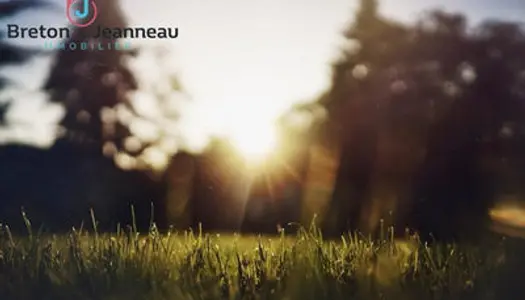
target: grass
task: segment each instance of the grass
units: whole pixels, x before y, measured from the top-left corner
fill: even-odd
[[[495,273],[502,264],[503,251],[495,247],[481,248],[453,245],[429,245],[421,242],[417,236],[408,234],[404,240],[395,240],[392,229],[385,229],[380,239],[374,240],[355,233],[344,235],[337,241],[326,241],[316,227],[300,228],[297,234],[290,236],[283,230],[276,237],[266,237],[210,234],[189,231],[160,234],[153,222],[147,234],[140,234],[135,226],[119,227],[114,234],[97,234],[95,218],[92,230],[74,229],[67,235],[51,236],[33,232],[29,219],[24,215],[28,233],[25,237],[14,237],[7,225],[0,225],[0,299],[154,299],[408,299],[493,299]]]

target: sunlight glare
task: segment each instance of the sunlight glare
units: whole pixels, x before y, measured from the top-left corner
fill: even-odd
[[[235,147],[249,160],[259,160],[265,157],[273,151],[276,145],[276,135],[272,124],[268,124],[261,122],[242,127],[242,124],[235,128],[232,134],[231,139]]]
[[[264,98],[252,95],[244,97],[232,97],[221,113],[223,120],[225,120],[224,125],[220,127],[223,132],[219,132],[219,135],[225,136],[233,145],[249,162],[256,163],[267,157],[276,147],[277,133],[276,120],[284,112],[286,108],[282,106],[282,102],[276,101],[268,101],[269,98]],[[254,94],[245,91],[246,95]],[[243,102],[242,99],[250,99]]]

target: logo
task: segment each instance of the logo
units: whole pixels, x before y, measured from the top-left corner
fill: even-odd
[[[73,34],[77,29],[70,26],[59,27],[47,26],[43,24],[36,26],[22,26],[18,24],[7,24],[7,39],[38,39],[42,40],[44,49],[49,50],[78,51],[98,51],[113,50],[117,51],[122,50],[128,51],[131,47],[131,39],[174,39],[178,37],[178,27],[146,27],[142,26],[126,27],[108,27],[101,24],[91,27],[88,33],[90,36],[83,40],[72,40]],[[74,27],[83,28],[87,27],[93,24],[98,16],[98,9],[95,0],[66,0],[66,16],[69,21]],[[115,1],[113,0],[103,0],[106,1]]]
[[[98,14],[97,7],[94,0],[66,0],[66,15],[70,23],[75,26],[80,27],[86,27],[92,24],[96,19]]]

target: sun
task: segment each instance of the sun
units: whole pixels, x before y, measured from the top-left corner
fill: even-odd
[[[266,162],[278,152],[281,147],[281,128],[281,118],[290,108],[295,101],[293,95],[288,95],[286,90],[289,86],[282,84],[276,88],[270,79],[272,74],[265,76],[262,72],[255,78],[244,75],[254,71],[250,69],[243,72],[237,72],[228,73],[229,82],[220,86],[212,82],[209,89],[195,89],[190,111],[191,115],[185,115],[188,122],[186,128],[192,128],[192,135],[206,134],[207,137],[223,139],[229,142],[236,154],[241,155],[245,162],[253,166]]]
[[[231,144],[236,152],[243,156],[247,163],[256,164],[266,160],[276,150],[278,137],[278,121],[285,109],[281,101],[270,101],[267,99],[273,99],[268,95],[254,94],[255,87],[248,89],[241,84],[236,92],[217,99],[221,106],[209,106],[207,109],[209,118],[204,118],[211,128],[211,130],[219,136],[225,137]]]
[[[246,124],[240,124],[231,131],[230,138],[235,148],[247,159],[251,162],[259,162],[267,157],[275,150],[277,142],[276,139],[276,129],[271,122],[254,122]]]

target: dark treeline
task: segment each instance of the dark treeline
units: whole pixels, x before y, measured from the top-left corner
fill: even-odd
[[[0,47],[2,65],[21,63],[37,55],[56,55],[56,62],[41,89],[49,94],[51,102],[58,102],[65,107],[66,113],[58,129],[59,138],[50,149],[40,149],[22,145],[5,145],[0,148],[0,213],[2,222],[7,222],[14,229],[26,230],[21,215],[22,207],[35,226],[50,230],[68,230],[83,223],[85,228],[91,228],[90,208],[94,210],[101,230],[115,230],[117,223],[132,224],[131,204],[135,207],[138,226],[146,229],[150,220],[151,203],[156,203],[162,190],[149,174],[137,171],[123,171],[116,166],[111,156],[106,155],[102,147],[109,141],[116,151],[122,148],[123,139],[129,135],[129,130],[121,124],[114,122],[104,122],[101,111],[104,107],[113,107],[119,103],[129,106],[124,92],[137,88],[132,74],[122,65],[122,57],[135,53],[120,51],[63,51],[52,53],[21,49],[2,43]],[[101,12],[94,25],[125,27],[125,19],[114,2],[96,1]],[[13,15],[28,9],[35,9],[47,4],[43,1],[20,1],[0,5],[1,15],[7,12]],[[75,30],[70,41],[82,41],[94,34],[96,26]],[[13,126],[5,119],[8,103],[0,117],[3,126]],[[9,87],[9,81],[3,80],[4,88]]]
[[[119,52],[61,52],[44,88],[54,101],[61,101],[67,109],[62,125],[67,131],[50,150],[11,145],[0,147],[0,216],[11,223],[22,225],[19,212],[22,205],[35,223],[43,223],[50,228],[67,228],[89,218],[88,208],[93,207],[103,227],[108,228],[130,221],[130,203],[134,203],[139,225],[148,226],[150,203],[154,203],[156,220],[162,228],[172,225],[184,228],[202,223],[205,229],[275,232],[277,224],[306,221],[314,215],[306,213],[305,190],[320,155],[311,153],[339,153],[331,158],[339,165],[334,174],[334,186],[327,209],[313,212],[323,215],[318,221],[327,234],[335,235],[350,229],[374,232],[382,218],[396,225],[401,233],[406,225],[443,239],[478,236],[488,225],[488,209],[499,199],[509,196],[519,199],[525,194],[525,31],[522,24],[491,20],[472,27],[463,15],[432,11],[414,25],[401,24],[379,16],[376,1],[362,0],[360,9],[345,33],[350,45],[341,51],[341,58],[334,63],[331,86],[316,103],[326,109],[329,118],[315,124],[307,133],[292,134],[287,140],[293,147],[283,154],[290,176],[278,171],[269,171],[274,187],[267,184],[268,173],[258,176],[250,187],[242,182],[246,176],[244,164],[224,142],[214,142],[200,155],[176,154],[162,177],[155,177],[145,172],[120,170],[100,149],[110,140],[119,151],[130,130],[121,124],[109,124],[99,117],[101,108],[128,103],[122,91],[137,89],[133,75],[120,64],[122,56],[135,54]],[[102,25],[124,27],[125,21],[114,4],[107,4],[97,22]],[[1,63],[23,62],[22,53],[0,43]],[[90,34],[89,29],[80,29],[72,39],[77,41]],[[116,80],[103,80],[109,74]]]
[[[373,1],[363,1],[354,25],[345,33],[348,38],[358,43],[358,50],[346,52],[343,58],[334,67],[333,83],[326,102],[342,144],[342,156],[332,206],[336,212],[335,231],[341,231],[348,225],[368,231],[375,229],[380,218],[393,211],[397,226],[408,226],[443,237],[454,237],[461,233],[471,235],[487,225],[487,209],[504,194],[521,195],[523,186],[525,99],[524,88],[525,60],[521,53],[525,46],[525,37],[522,24],[488,21],[476,27],[469,26],[464,16],[436,11],[427,13],[415,26],[404,26],[381,18],[377,13],[377,4]]]

